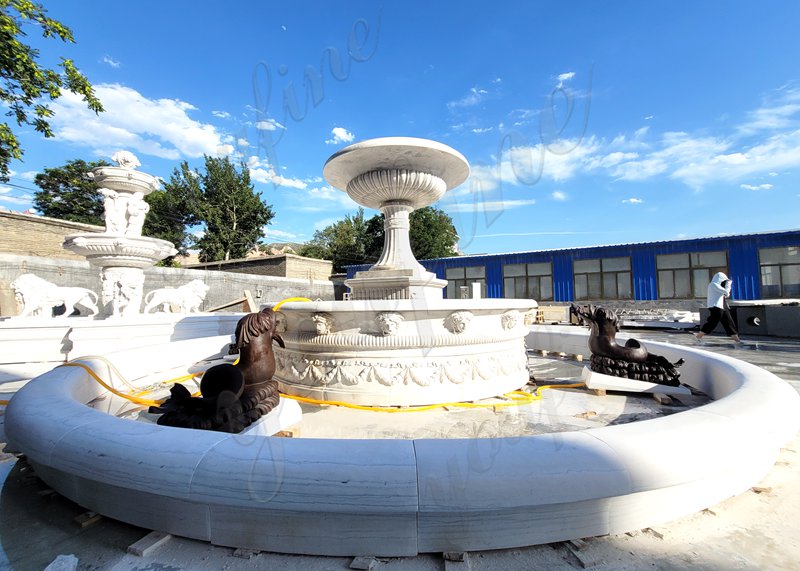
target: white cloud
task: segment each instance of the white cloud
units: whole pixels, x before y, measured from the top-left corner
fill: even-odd
[[[502,83],[502,78],[500,77],[495,77],[492,81],[493,84],[498,84]]]
[[[569,81],[575,77],[575,72],[566,72],[558,75],[557,77],[558,83],[557,88],[561,88],[565,82]]]
[[[290,241],[298,238],[298,235],[294,233],[271,228],[264,226],[263,231],[265,238],[270,239]]]
[[[484,128],[473,128],[471,131],[474,133],[479,134],[489,132],[493,130],[493,127],[488,127]]]
[[[36,175],[39,174],[38,171],[26,171],[21,173],[13,175],[11,176],[15,176],[15,177],[23,180],[32,181],[34,180]]]
[[[246,148],[250,146],[248,140],[244,138],[238,138],[236,142],[239,147],[244,147]]]
[[[213,110],[212,113],[213,116],[223,119],[227,119],[231,118],[231,114],[230,113],[225,111]]]
[[[273,169],[255,168],[257,169],[250,169],[250,176],[254,181],[267,184],[271,183],[277,186],[282,186],[300,189],[305,189],[308,185],[301,180],[293,178],[289,178],[276,174]]]
[[[699,189],[709,183],[720,182],[734,182],[742,179],[764,174],[768,172],[800,166],[800,129],[794,131],[782,133],[771,136],[765,140],[742,151],[724,154],[713,154],[709,152],[699,152],[693,157],[687,156],[677,165],[671,176]],[[731,147],[731,142],[725,144]]]
[[[255,125],[256,129],[260,130],[273,131],[280,129],[286,129],[283,125],[271,118],[256,122]]]
[[[327,227],[334,224],[340,220],[336,218],[326,218],[318,220],[314,223],[314,230],[322,230]]]
[[[342,127],[335,127],[331,130],[332,138],[325,140],[325,144],[335,144],[348,143],[354,141],[354,134],[350,132],[346,129]]]
[[[561,191],[554,191],[551,195],[552,199],[556,200],[557,201],[564,201],[568,200],[568,195]]]
[[[202,123],[191,118],[188,113],[196,109],[192,104],[176,99],[149,99],[134,89],[117,84],[100,84],[95,86],[96,94],[103,104],[106,112],[97,114],[88,109],[80,96],[67,91],[57,100],[50,103],[55,115],[50,119],[56,138],[91,148],[99,153],[109,149],[125,149],[133,152],[174,160],[184,157],[197,158],[204,154],[215,155],[230,154],[233,150],[232,146],[224,143],[224,135],[211,125]]]
[[[492,165],[472,165],[469,182],[448,193],[454,196],[480,192],[485,193],[493,191],[505,183],[513,186],[537,184],[542,178],[557,182],[567,180],[586,168],[599,148],[599,142],[592,137],[581,142],[568,140],[562,141],[564,148],[571,148],[570,153],[554,153],[546,146],[540,145],[515,147],[505,151],[502,156],[501,160]]]
[[[488,94],[487,90],[476,87],[472,87],[466,95],[460,99],[448,102],[447,106],[450,111],[453,111],[457,109],[475,106],[484,101]]]
[[[767,97],[761,107],[748,113],[748,121],[739,126],[739,131],[745,134],[752,134],[761,131],[772,131],[780,129],[796,128],[800,123],[796,116],[800,111],[800,89],[791,89],[787,90],[781,90]]]
[[[285,177],[277,173],[273,167],[267,162],[263,162],[256,156],[250,156],[247,160],[251,179],[257,182],[279,186],[283,186],[303,190],[308,186],[305,181],[295,178]]]
[[[632,198],[624,199],[623,198],[622,203],[631,204],[640,204],[644,202],[642,199],[633,197]]]
[[[761,190],[768,190],[773,189],[774,185],[766,183],[758,185],[742,184],[741,183],[740,187],[746,190],[756,191]]]
[[[109,55],[104,55],[102,62],[107,64],[113,68],[118,68],[122,65],[121,64],[120,62]]]
[[[630,134],[619,134],[609,142],[589,135],[580,140],[560,140],[557,147],[537,145],[519,146],[506,151],[490,165],[473,165],[469,182],[450,192],[454,197],[477,192],[484,196],[503,185],[532,185],[542,180],[558,182],[586,173],[604,173],[620,181],[642,181],[661,176],[677,180],[697,190],[712,184],[736,184],[800,167],[800,90],[781,92],[780,96],[745,117],[740,126],[734,124],[731,134],[725,135],[705,132],[701,135],[684,132],[667,132],[654,136],[646,125]],[[508,117],[520,123],[532,117],[536,111],[516,108]],[[563,74],[561,81],[571,80]]]
[[[13,191],[12,187],[4,186],[0,186],[0,202],[10,204],[30,206],[32,200],[32,196],[25,194],[21,196],[10,196],[9,193]]]
[[[532,205],[536,203],[536,199],[522,199],[518,200],[479,201],[474,202],[442,203],[443,208],[450,212],[466,213],[477,212],[494,212],[503,211],[526,206]]]

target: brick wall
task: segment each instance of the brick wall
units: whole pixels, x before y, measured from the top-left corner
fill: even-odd
[[[304,257],[292,254],[280,254],[269,256],[236,260],[212,262],[187,266],[187,269],[206,270],[292,278],[318,280],[329,280],[332,270],[332,261]]]
[[[5,212],[0,212],[0,253],[5,253],[26,256],[39,256],[59,259],[86,260],[83,256],[77,255],[63,248],[64,237],[68,235],[80,233],[103,232],[103,227],[25,214]]]

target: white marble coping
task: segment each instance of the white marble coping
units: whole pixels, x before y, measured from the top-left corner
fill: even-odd
[[[684,516],[748,489],[770,470],[782,445],[798,431],[800,398],[788,384],[767,371],[741,361],[694,349],[647,341],[647,347],[672,359],[685,358],[682,379],[717,399],[708,405],[652,420],[587,430],[511,438],[439,440],[374,440],[292,439],[215,433],[149,425],[108,416],[83,404],[98,394],[97,385],[79,368],[60,368],[40,376],[18,392],[5,412],[9,446],[24,452],[40,476],[55,489],[86,508],[142,527],[237,547],[306,554],[403,556],[424,552],[480,550],[522,546],[639,529]],[[224,338],[176,342],[167,348],[136,349],[107,356],[130,378],[208,356]],[[586,354],[585,329],[532,327],[528,348]]]
[[[413,300],[406,299],[400,300],[359,300],[337,301],[288,302],[281,305],[278,311],[284,312],[295,311],[305,313],[322,312],[337,313],[400,312],[450,312],[458,310],[467,310],[479,313],[488,313],[515,309],[522,312],[538,307],[537,301],[530,299],[490,299],[486,298],[474,299],[447,299],[443,298],[434,300],[421,299]]]

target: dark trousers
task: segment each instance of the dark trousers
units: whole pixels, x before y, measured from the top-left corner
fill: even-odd
[[[702,333],[708,334],[712,332],[720,322],[721,322],[726,333],[729,336],[737,335],[736,327],[731,314],[728,308],[711,307],[709,308],[710,314],[707,320],[701,328]]]

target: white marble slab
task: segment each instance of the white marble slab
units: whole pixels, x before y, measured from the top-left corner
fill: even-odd
[[[594,389],[602,389],[615,391],[639,393],[657,393],[671,395],[691,395],[691,390],[684,386],[679,386],[675,387],[666,385],[635,380],[607,375],[592,371],[587,367],[583,367],[581,375],[581,380],[586,384],[587,388]]]
[[[289,428],[302,422],[302,410],[298,402],[287,398],[281,398],[277,406],[266,415],[242,431],[242,434],[253,436],[271,436],[278,432]]]

